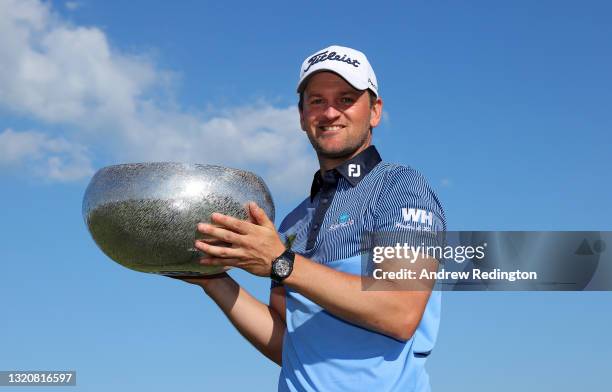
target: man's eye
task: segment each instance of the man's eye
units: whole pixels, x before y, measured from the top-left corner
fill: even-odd
[[[351,104],[355,102],[353,98],[349,97],[342,97],[341,100],[342,103],[345,104]]]
[[[324,101],[321,99],[312,99],[309,103],[312,105],[317,105],[322,103]]]

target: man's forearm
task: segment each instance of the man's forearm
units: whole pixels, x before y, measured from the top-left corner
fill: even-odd
[[[285,330],[285,325],[279,314],[271,307],[257,300],[233,280],[228,274],[226,276],[205,281],[200,285],[204,290],[217,304],[240,333],[255,347],[268,358],[280,365],[282,360],[282,343]]]
[[[431,286],[410,288],[406,289],[395,281],[378,283],[385,283],[384,291],[362,290],[361,277],[337,271],[310,260],[300,255],[296,255],[293,271],[283,282],[286,286],[297,291],[335,315],[348,321],[401,340],[407,340],[411,338],[421,319],[431,291]],[[249,211],[254,223],[243,221],[233,217],[216,213],[211,215],[212,224],[198,224],[199,233],[233,245],[230,247],[213,245],[199,239],[194,246],[211,257],[201,260],[202,264],[213,266],[234,266],[258,276],[270,276],[271,264],[286,249],[273,224],[262,209],[250,202]],[[396,264],[390,260],[384,264],[389,268]],[[425,268],[438,267],[435,261]]]
[[[284,285],[295,290],[335,315],[350,322],[384,334],[400,340],[408,340],[417,328],[431,291],[426,288],[411,291],[399,288],[394,289],[393,283],[389,283],[387,290],[373,291],[363,290],[361,277],[337,271],[296,254],[293,273],[284,281]]]

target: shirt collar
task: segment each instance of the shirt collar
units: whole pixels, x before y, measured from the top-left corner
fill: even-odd
[[[311,202],[324,184],[328,184],[332,185],[337,184],[340,177],[343,177],[354,187],[382,160],[375,146],[371,145],[351,159],[346,161],[334,168],[321,174],[320,170],[315,173],[311,188],[310,198]]]

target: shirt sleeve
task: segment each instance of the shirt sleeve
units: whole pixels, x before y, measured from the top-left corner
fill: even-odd
[[[446,222],[443,208],[437,196],[422,175],[412,168],[404,166],[397,166],[389,171],[375,207],[373,231],[373,246],[394,246],[398,244],[412,246],[443,246],[446,227]]]

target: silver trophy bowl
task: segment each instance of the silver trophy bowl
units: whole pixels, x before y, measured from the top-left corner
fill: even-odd
[[[250,201],[256,202],[266,213],[270,219],[274,221],[274,204],[268,188],[260,177],[250,172],[218,166],[195,164],[162,162],[114,165],[100,169],[93,177],[85,192],[82,208],[84,220],[95,242],[108,257],[126,267],[137,271],[174,276],[200,276],[223,272],[223,267],[200,265],[199,259],[207,256],[193,247],[196,238],[201,238],[196,230],[198,222],[210,222],[211,213],[216,212],[242,219],[248,219],[246,204]]]

